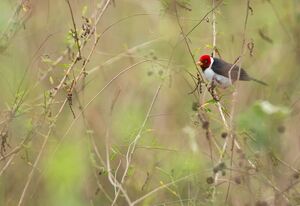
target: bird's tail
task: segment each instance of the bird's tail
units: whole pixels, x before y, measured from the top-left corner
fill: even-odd
[[[268,86],[268,84],[260,80],[253,78],[251,78],[251,80],[256,82],[265,86]]]

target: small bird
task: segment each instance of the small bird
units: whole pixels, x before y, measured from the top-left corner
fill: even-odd
[[[226,88],[231,85],[237,80],[246,81],[250,81],[250,80],[254,81],[263,85],[267,85],[265,82],[261,81],[249,76],[246,71],[242,68],[239,68],[239,66],[228,63],[223,60],[218,58],[214,58],[209,55],[202,55],[197,63],[202,69],[203,72],[205,77],[208,81],[218,85],[223,88]]]

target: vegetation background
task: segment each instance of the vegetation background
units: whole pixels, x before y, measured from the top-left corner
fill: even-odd
[[[66,206],[101,205],[295,205],[300,205],[299,175],[300,159],[299,113],[300,109],[300,49],[300,2],[295,0],[52,0],[0,0],[0,81],[1,95],[0,138],[1,142],[0,169],[0,205],[62,205]],[[241,82],[226,90],[218,89],[213,93],[208,91],[205,83],[193,93],[189,94],[198,84],[195,62],[201,54],[211,54],[211,52],[227,61],[234,62],[243,67],[253,76],[266,82],[270,86],[262,86],[253,82]]]

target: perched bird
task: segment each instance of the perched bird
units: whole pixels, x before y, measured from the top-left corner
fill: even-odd
[[[213,82],[214,84],[218,85],[223,88],[226,88],[231,85],[237,80],[246,81],[250,81],[250,80],[254,81],[263,85],[267,85],[265,82],[261,81],[249,76],[245,70],[236,65],[228,63],[218,58],[214,58],[208,55],[202,55],[197,63],[202,69],[203,72],[205,77],[209,82]]]

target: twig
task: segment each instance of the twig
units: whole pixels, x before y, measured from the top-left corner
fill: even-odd
[[[47,143],[49,137],[52,130],[52,128],[51,126],[47,134],[44,138],[44,140],[42,144],[41,148],[35,160],[31,170],[29,174],[26,182],[21,194],[21,196],[18,203],[18,206],[21,206],[25,197],[26,193],[33,176],[34,172],[37,167],[37,165],[39,162],[41,156],[44,150]]]
[[[76,25],[74,17],[72,8],[70,3],[69,0],[66,0],[67,3],[70,11],[70,13],[72,20],[74,30],[74,34],[73,33],[72,31],[72,35],[74,35],[74,36],[75,41],[77,45],[79,56],[78,54],[77,61],[81,59],[82,58],[80,45],[79,42],[78,34]]]
[[[166,184],[164,184],[154,189],[141,197],[136,200],[132,202],[132,205],[135,205],[139,203],[148,197],[152,195],[160,190],[165,188],[176,183],[191,177],[195,175],[193,174],[186,176],[170,182]]]
[[[232,105],[230,117],[230,129],[229,133],[231,140],[232,138],[232,143],[230,159],[230,166],[232,167],[233,162],[234,148],[236,142],[236,138],[232,131],[233,127],[233,118],[235,113],[236,101],[238,90],[237,88],[234,88],[234,91],[232,95]],[[250,0],[247,0],[246,9],[246,16],[245,16],[243,32],[243,37],[241,51],[240,55],[238,59],[235,63],[234,65],[238,63],[239,61],[239,68],[238,72],[237,81],[239,80],[241,71],[241,66],[242,64],[241,59],[245,51],[246,41],[246,32],[249,14],[250,6]],[[229,196],[231,184],[231,181],[229,181],[226,194],[225,203],[227,202]],[[231,72],[234,66],[232,66],[232,67],[229,71],[229,77],[231,77]],[[232,176],[232,171],[230,171],[229,180],[231,180]],[[255,168],[254,164],[252,164],[252,162],[248,160],[248,161],[251,165],[251,166]],[[238,149],[240,149],[239,145],[237,144]]]
[[[10,165],[16,154],[16,153],[12,154],[11,156],[4,166],[1,170],[0,172],[0,176],[2,176],[2,175],[9,165]]]
[[[120,191],[122,192],[129,206],[131,206],[133,205],[125,189],[123,188],[122,183],[119,182],[114,175],[112,175],[110,164],[109,156],[108,141],[107,142],[108,136],[108,132],[107,130],[106,137],[106,160],[107,164],[108,178],[111,184],[114,186],[115,190],[115,196],[114,200],[113,200],[111,205],[115,205],[118,195]]]
[[[212,11],[212,28],[213,32],[212,30],[213,40],[212,42],[213,46],[213,57],[215,57],[216,51],[215,53],[216,43],[216,34],[217,36],[216,27],[216,20],[215,11]],[[214,9],[215,5],[215,0],[212,0],[212,6]]]
[[[223,0],[220,0],[217,5],[216,5],[202,17],[200,21],[188,32],[186,33],[186,37],[187,36],[191,33],[205,20],[208,15],[216,10],[223,2]]]
[[[157,42],[161,40],[161,38],[156,38],[158,39],[154,39],[135,46],[121,53],[120,53],[113,57],[107,60],[103,63],[100,65],[93,68],[88,71],[89,74],[93,73],[103,67],[111,64],[119,60],[127,54],[128,52],[131,53],[143,47],[146,47],[155,42]]]
[[[123,173],[120,183],[122,185],[124,182],[126,176],[131,164],[133,154],[135,150],[139,139],[141,138],[142,132],[144,129],[149,118],[149,116],[153,108],[155,102],[157,98],[163,84],[163,82],[161,82],[161,83],[158,87],[153,98],[143,122],[138,132],[133,141],[129,144],[126,154],[126,166]],[[118,190],[113,203],[117,200],[120,190]]]

